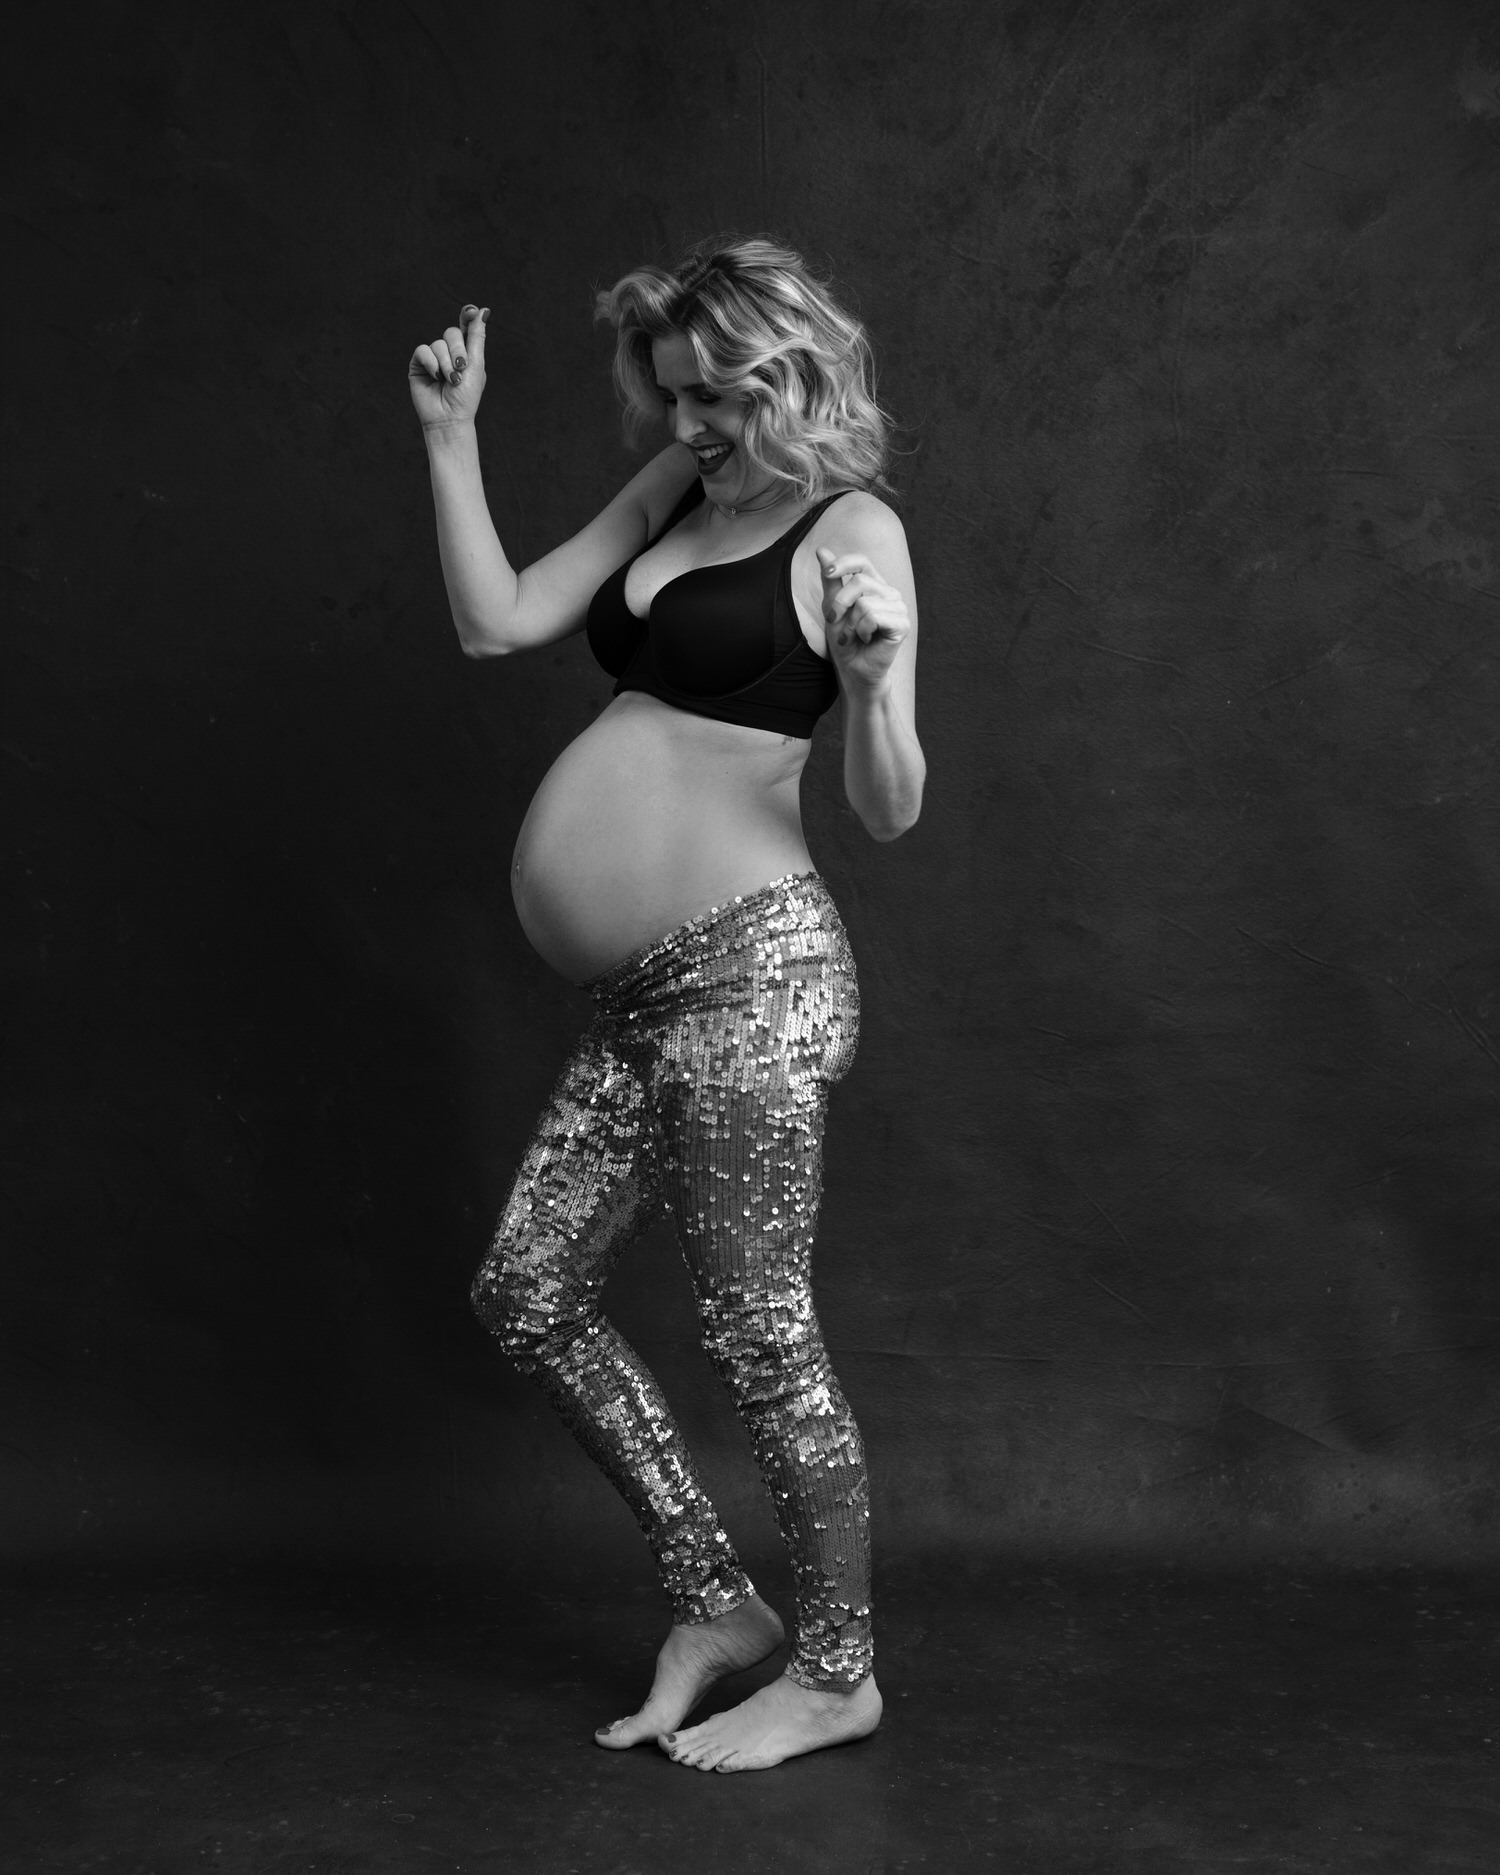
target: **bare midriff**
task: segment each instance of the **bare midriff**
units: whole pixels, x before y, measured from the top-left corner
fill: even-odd
[[[799,783],[810,742],[689,714],[638,691],[617,698],[554,762],[531,803],[519,835],[512,867],[512,888],[519,920],[531,944],[551,966],[575,983],[586,982],[698,914],[784,876],[813,870],[801,825]]]

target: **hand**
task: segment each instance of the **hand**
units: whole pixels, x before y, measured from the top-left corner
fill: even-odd
[[[838,555],[823,546],[816,551],[822,580],[822,608],[829,654],[845,684],[873,692],[882,688],[903,642],[911,632],[911,619],[903,594],[881,577],[867,557],[857,554]]]
[[[418,346],[409,362],[408,379],[413,403],[424,430],[474,421],[485,384],[485,324],[489,309],[467,304],[460,313],[460,326],[450,326],[439,340]]]

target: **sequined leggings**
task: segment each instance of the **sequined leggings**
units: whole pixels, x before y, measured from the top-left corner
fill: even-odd
[[[677,1622],[699,1624],[738,1607],[754,1591],[704,1491],[658,1385],[600,1308],[600,1290],[621,1253],[663,1210],[670,1212],[695,1288],[705,1349],[746,1425],[795,1570],[798,1627],[789,1673],[807,1687],[855,1686],[870,1669],[868,1484],[859,1432],[829,1364],[810,1289],[810,1256],[821,1191],[821,1146],[827,1089],[847,1072],[858,1040],[858,991],[847,938],[821,878],[798,874],[695,918],[587,985],[597,1009],[535,1131],[472,1293],[476,1312],[549,1399],[634,1512],[649,1541]]]

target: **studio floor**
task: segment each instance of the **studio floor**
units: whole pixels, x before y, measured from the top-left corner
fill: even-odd
[[[908,1564],[886,1569],[880,1608],[885,1725],[873,1739],[755,1775],[705,1775],[676,1767],[652,1746],[614,1755],[591,1744],[592,1726],[630,1710],[643,1689],[663,1618],[654,1590],[638,1579],[517,1585],[422,1567],[385,1576],[32,1572],[9,1578],[4,1597],[3,1761],[7,1793],[0,1864],[8,1875],[57,1870],[136,1875],[492,1871],[596,1875],[745,1875],[752,1871],[862,1875],[922,1869],[1045,1875],[1349,1871],[1494,1875],[1500,1868],[1500,1781],[1495,1774],[1498,1589],[1492,1579],[1404,1570],[1363,1574],[1091,1572],[1016,1563],[960,1570]],[[725,1686],[710,1705],[731,1703],[775,1665]]]

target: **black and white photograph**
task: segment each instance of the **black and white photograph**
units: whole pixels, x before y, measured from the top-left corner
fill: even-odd
[[[440,9],[429,0],[81,0],[8,27],[0,137],[7,241],[0,654],[0,1872],[55,1875],[1498,1875],[1500,1805],[1500,14],[1479,0],[582,0]]]

